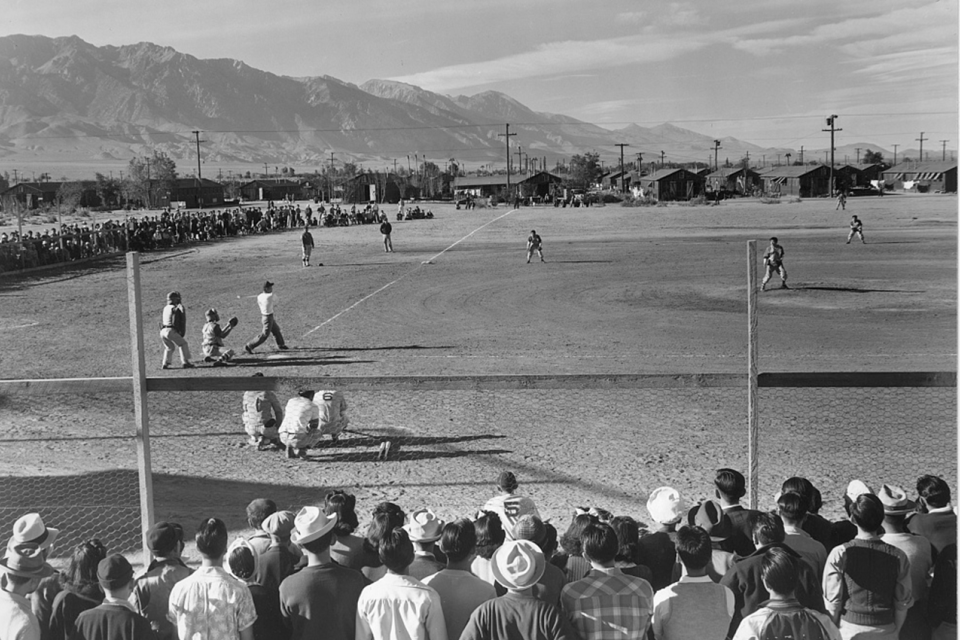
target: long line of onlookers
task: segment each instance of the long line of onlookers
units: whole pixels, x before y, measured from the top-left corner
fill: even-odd
[[[207,242],[229,237],[258,234],[307,226],[341,226],[376,222],[379,216],[378,208],[369,206],[358,210],[355,205],[345,209],[336,204],[297,205],[268,203],[265,207],[241,207],[207,211],[165,210],[158,214],[93,223],[73,223],[36,231],[0,233],[0,273],[75,261],[99,255],[129,251],[149,251],[198,242]]]
[[[378,503],[361,538],[355,496],[338,490],[296,512],[281,510],[269,498],[252,500],[245,513],[253,534],[230,541],[224,521],[212,516],[198,524],[195,537],[200,566],[194,570],[184,560],[184,529],[176,523],[156,523],[145,535],[153,559],[139,577],[123,555],[111,554],[97,538],[76,546],[65,571],[57,573],[45,560],[59,533],[34,513],[19,518],[0,564],[0,626],[18,638],[83,639],[312,639],[357,640],[410,638],[436,640],[621,638],[679,640],[707,638],[883,638],[920,639],[956,637],[956,516],[945,481],[927,474],[917,480],[915,500],[899,487],[885,484],[876,493],[860,480],[851,481],[844,497],[848,518],[831,523],[818,514],[822,497],[808,478],[795,477],[784,480],[775,512],[751,511],[738,503],[745,494],[744,476],[734,469],[718,469],[713,486],[716,498],[688,506],[676,490],[665,486],[652,491],[646,506],[653,525],[597,508],[577,508],[564,534],[541,518],[534,500],[520,493],[516,475],[506,470],[497,478],[498,492],[475,512],[445,521],[426,507],[407,513],[396,503]]]

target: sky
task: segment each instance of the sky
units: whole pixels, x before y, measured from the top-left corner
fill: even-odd
[[[766,147],[829,147],[825,116],[837,114],[837,146],[865,142],[884,147],[915,148],[922,131],[926,149],[958,148],[958,0],[790,0],[756,0],[680,2],[657,0],[474,0],[459,3],[418,0],[278,0],[271,4],[246,0],[167,0],[151,3],[126,0],[5,0],[0,34],[75,35],[97,46],[153,42],[201,58],[234,58],[260,69],[288,76],[328,75],[357,84],[376,78],[398,79],[448,96],[501,90],[536,111],[564,114],[614,130],[633,123],[648,127],[666,122],[712,136],[731,136]]]

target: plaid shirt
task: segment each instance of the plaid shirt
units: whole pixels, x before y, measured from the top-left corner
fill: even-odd
[[[654,593],[649,583],[642,579],[625,574],[618,568],[612,567],[593,570],[584,578],[565,586],[561,596],[562,609],[583,640],[609,640],[640,639],[644,638],[652,617]]]

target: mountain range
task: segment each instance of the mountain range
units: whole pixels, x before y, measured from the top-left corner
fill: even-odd
[[[619,162],[617,143],[627,143],[627,161],[642,151],[644,162],[664,159],[677,162],[712,162],[714,138],[668,124],[648,128],[633,124],[615,131],[562,115],[534,111],[504,93],[488,91],[469,96],[447,96],[391,80],[371,80],[359,86],[328,76],[294,78],[265,72],[233,59],[201,59],[152,43],[97,47],[78,38],[13,35],[0,38],[0,171],[24,162],[88,168],[86,174],[106,166],[124,166],[130,158],[160,150],[175,158],[183,174],[195,165],[199,130],[203,162],[210,168],[284,165],[306,172],[330,162],[354,161],[374,169],[391,166],[395,160],[428,158],[444,167],[451,158],[468,168],[490,163],[503,165],[505,123],[510,123],[513,162],[519,148],[533,158],[546,158],[547,166],[578,153],[597,151],[609,166]],[[720,161],[736,161],[749,151],[751,159],[799,156],[794,149],[764,148],[730,137],[721,139]],[[876,145],[858,143],[837,149],[838,158],[854,155],[854,148],[880,150]],[[824,151],[808,150],[815,157]]]

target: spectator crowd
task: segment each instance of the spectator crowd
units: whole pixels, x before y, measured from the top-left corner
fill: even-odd
[[[654,490],[646,503],[651,525],[598,508],[577,508],[563,534],[540,516],[536,503],[521,492],[515,474],[505,470],[497,479],[498,492],[475,512],[447,520],[421,505],[409,512],[393,502],[377,503],[361,536],[355,496],[337,489],[319,503],[288,512],[265,497],[251,501],[245,513],[253,535],[231,539],[223,520],[213,517],[201,521],[194,535],[200,565],[193,569],[184,561],[185,531],[178,523],[158,522],[144,537],[153,557],[139,576],[124,556],[112,553],[95,537],[75,547],[64,571],[55,571],[46,560],[60,533],[32,512],[17,520],[0,566],[0,639],[307,640],[655,639],[664,640],[898,638],[902,640],[956,638],[956,516],[946,481],[928,474],[918,478],[914,499],[899,487],[884,483],[876,492],[859,479],[849,483],[844,500],[848,517],[833,523],[818,514],[823,497],[808,479],[794,476],[784,481],[773,512],[744,509],[745,480],[736,469],[718,469],[712,487],[715,498],[690,505],[670,486]]]
[[[265,207],[238,207],[220,210],[164,210],[159,214],[91,224],[87,222],[70,224],[39,231],[29,230],[20,235],[17,231],[0,234],[0,273],[74,261],[105,254],[128,251],[150,251],[198,242],[208,242],[230,237],[259,234],[311,226],[340,226],[378,222],[379,210],[375,204],[358,211],[355,205],[346,210],[335,204],[320,203],[314,208],[297,204],[275,204],[271,202]]]

